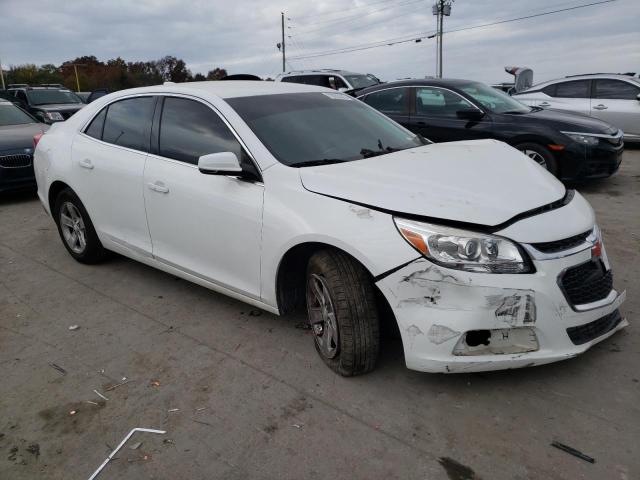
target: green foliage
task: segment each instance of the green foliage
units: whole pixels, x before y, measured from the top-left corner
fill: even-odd
[[[158,60],[148,61],[127,62],[120,57],[102,62],[94,56],[83,56],[64,62],[59,66],[48,64],[39,66],[28,64],[10,67],[8,71],[4,70],[5,84],[26,83],[32,85],[47,83],[60,83],[71,89],[76,91],[76,68],[81,91],[90,91],[100,88],[107,88],[112,91],[129,88],[161,84],[165,81],[182,82],[212,80],[218,80],[227,75],[226,69],[216,68],[208,72],[206,77],[199,73],[193,75],[183,60],[172,56],[166,56]]]

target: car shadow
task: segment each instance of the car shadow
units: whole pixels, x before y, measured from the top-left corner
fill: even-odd
[[[27,203],[38,199],[37,192],[35,189],[27,189],[14,192],[4,192],[0,193],[0,205],[18,204]]]

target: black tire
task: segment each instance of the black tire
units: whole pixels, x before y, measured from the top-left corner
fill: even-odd
[[[84,206],[78,197],[71,189],[68,188],[61,191],[56,198],[52,214],[57,225],[59,234],[63,244],[72,257],[79,262],[87,264],[94,264],[103,260],[106,256],[106,252],[99,239],[89,216]],[[75,208],[81,219],[84,230],[84,235],[85,243],[84,248],[80,248],[78,243],[75,248],[70,244],[63,231],[62,218],[63,208],[65,208],[65,212],[69,212],[69,203]]]
[[[544,159],[544,165],[542,165],[544,167],[552,174],[557,177],[558,175],[558,169],[557,162],[553,153],[544,146],[540,144],[529,142],[519,144],[514,147],[526,154],[525,151],[533,152],[540,156]],[[540,165],[541,161],[537,160],[536,158],[532,158],[535,162],[536,160]]]
[[[374,288],[370,276],[363,266],[344,253],[336,250],[321,250],[312,255],[308,263],[306,285],[307,307],[316,349],[323,360],[331,369],[343,376],[352,376],[367,373],[374,368],[379,354],[380,334],[380,324]],[[313,292],[313,285],[326,287],[334,312],[338,340],[335,344],[335,352],[329,355],[321,345],[323,338],[318,333],[318,323],[314,323],[313,318],[318,318],[317,299]]]

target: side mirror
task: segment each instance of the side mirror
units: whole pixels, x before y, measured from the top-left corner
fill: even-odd
[[[198,162],[198,168],[202,174],[217,175],[230,175],[239,174],[243,171],[240,165],[238,158],[234,152],[221,152],[200,156]]]
[[[469,108],[460,110],[456,111],[456,116],[461,119],[472,121],[477,121],[481,119],[485,116],[485,113],[480,110],[473,108]]]

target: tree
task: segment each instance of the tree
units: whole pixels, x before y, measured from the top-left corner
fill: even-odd
[[[209,80],[219,80],[224,77],[228,76],[226,69],[216,67],[215,69],[211,70],[207,73],[206,79]]]
[[[196,73],[194,77],[193,78],[194,81],[204,81],[208,79],[204,76],[204,75],[200,73]]]

